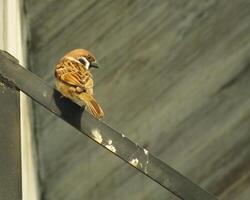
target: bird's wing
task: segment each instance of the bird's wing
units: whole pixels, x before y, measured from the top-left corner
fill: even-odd
[[[63,61],[56,66],[55,74],[57,78],[63,82],[71,85],[77,87],[85,88],[89,88],[93,87],[93,81],[91,75],[88,71],[84,70],[82,66],[79,65],[81,64],[76,63],[71,62],[73,61]]]

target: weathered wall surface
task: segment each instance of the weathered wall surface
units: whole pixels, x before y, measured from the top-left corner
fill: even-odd
[[[56,62],[66,51],[79,47],[90,49],[96,56],[103,67],[93,72],[95,77],[95,94],[106,114],[105,121],[140,144],[200,185],[224,200],[232,200],[236,199],[247,200],[250,194],[250,76],[250,0],[189,0],[166,0],[148,1],[144,0],[88,1],[48,0],[44,1],[26,0],[26,9],[30,18],[31,36],[29,55],[31,69],[43,79],[54,85],[53,69]],[[38,147],[43,198],[47,200],[110,199],[177,199],[160,187],[135,171],[116,158],[94,144],[67,125],[36,105],[36,134]]]

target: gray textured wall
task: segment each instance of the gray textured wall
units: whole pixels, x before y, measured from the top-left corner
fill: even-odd
[[[97,1],[75,0],[71,1],[65,0],[26,0],[26,7],[30,22],[31,37],[29,55],[31,69],[43,79],[54,85],[53,69],[56,62],[66,51],[80,47],[90,49],[96,56],[103,67],[95,72],[95,94],[106,114],[105,121],[125,135],[143,145],[154,154],[223,200],[249,199],[250,191],[250,49],[250,0],[155,0],[109,0]],[[100,148],[39,106],[35,106],[36,134],[38,149],[43,200],[118,199],[124,200],[153,199],[178,199],[112,155]]]

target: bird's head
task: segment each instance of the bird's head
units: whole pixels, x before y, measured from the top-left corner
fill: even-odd
[[[66,59],[73,60],[77,62],[82,64],[85,68],[87,70],[89,70],[91,68],[99,68],[99,64],[96,60],[96,59],[92,53],[87,50],[83,49],[76,49],[67,53],[62,59]]]

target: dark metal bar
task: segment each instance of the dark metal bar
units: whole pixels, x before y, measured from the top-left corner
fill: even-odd
[[[0,117],[0,199],[4,199],[19,200],[22,198],[21,171],[21,157],[20,134],[20,101],[19,103],[20,92],[16,88],[11,85],[5,80],[0,75],[0,110],[1,108]]]
[[[5,52],[0,52],[0,74],[7,79],[13,85],[21,90],[41,105],[67,122],[84,134],[122,159],[162,186],[182,199],[193,200],[212,200],[216,199],[215,197],[195,184],[175,170],[151,154],[145,149],[134,143],[123,135],[114,130],[102,121],[94,119],[89,113],[79,106],[66,98],[61,98],[61,94],[53,88],[45,83],[35,75],[27,70],[26,70],[12,60],[10,55]]]

